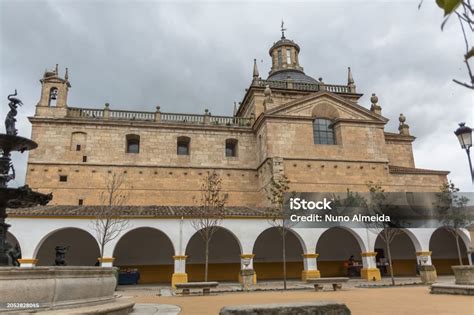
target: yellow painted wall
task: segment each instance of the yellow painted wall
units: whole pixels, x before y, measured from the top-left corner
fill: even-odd
[[[257,281],[264,280],[283,279],[283,266],[282,262],[271,262],[269,263],[254,263],[254,269],[257,275]],[[301,273],[304,269],[303,262],[287,262],[286,266],[287,268],[287,279],[301,279]]]
[[[455,265],[459,265],[459,261],[456,257],[456,259],[432,259],[432,262],[436,269],[438,275],[452,275],[453,273],[451,267],[451,266]],[[468,261],[466,257],[464,260],[463,258],[463,262],[466,266],[468,263]]]
[[[173,265],[148,265],[144,266],[124,266],[120,268],[137,268],[140,273],[139,284],[156,283],[170,283],[173,272]],[[228,281],[237,282],[240,269],[240,264],[236,263],[225,264],[209,264],[209,281]],[[277,280],[282,279],[283,267],[281,262],[272,262],[270,263],[254,263],[254,268],[256,272],[258,280]],[[318,261],[318,267],[322,277],[347,276],[347,269],[343,267],[344,261]],[[393,263],[395,276],[416,276],[416,260],[394,260]],[[458,259],[434,259],[433,262],[436,268],[438,275],[452,275],[451,265],[459,265]],[[186,267],[189,281],[202,281],[204,278],[204,264],[188,264]],[[302,270],[304,269],[302,262],[287,262],[287,279],[300,279]],[[468,263],[466,258],[464,264]]]
[[[140,274],[139,284],[158,283],[170,283],[171,279],[174,269],[174,265],[145,265],[141,266],[120,266],[121,269],[130,268],[136,268]]]
[[[240,270],[240,263],[223,263],[221,264],[209,264],[208,269],[208,281],[230,281],[237,282]],[[204,281],[204,264],[186,264],[186,271],[188,275],[188,281]]]

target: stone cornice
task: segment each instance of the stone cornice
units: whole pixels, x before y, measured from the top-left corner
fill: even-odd
[[[138,121],[126,120],[122,121],[118,120],[100,120],[77,118],[60,118],[38,117],[28,117],[28,118],[32,124],[39,123],[48,123],[73,125],[106,126],[125,127],[123,126],[134,127],[138,127],[158,129],[185,130],[208,130],[222,132],[232,132],[253,133],[252,127],[242,127],[218,125],[183,124],[175,123],[166,123],[154,122]]]

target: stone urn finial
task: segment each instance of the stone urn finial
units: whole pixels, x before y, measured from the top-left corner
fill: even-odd
[[[405,117],[402,112],[399,117],[399,133],[402,135],[410,135],[409,130],[409,125],[405,123],[406,121],[406,117]]]
[[[372,103],[370,109],[373,112],[379,115],[381,115],[381,111],[382,109],[380,105],[378,105],[378,98],[375,93],[372,93],[372,95],[370,99],[371,103]]]

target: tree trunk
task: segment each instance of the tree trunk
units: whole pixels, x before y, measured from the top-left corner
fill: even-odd
[[[457,248],[458,257],[460,265],[463,265],[462,257],[460,247],[459,240],[459,236],[456,232],[455,236]]]
[[[284,290],[287,290],[287,279],[286,260],[286,233],[284,232],[287,232],[283,230],[282,237],[283,251],[282,249],[283,261],[283,274],[284,286]]]
[[[387,249],[388,257],[389,261],[390,273],[391,278],[392,286],[395,286],[395,282],[393,270],[392,258],[391,255],[390,242],[387,242]]]
[[[209,250],[209,240],[208,238],[205,242],[205,264],[204,281],[207,282],[208,280],[208,268]]]

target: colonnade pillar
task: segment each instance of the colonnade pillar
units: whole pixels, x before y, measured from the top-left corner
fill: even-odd
[[[28,268],[35,267],[38,262],[38,259],[30,258],[21,258],[17,260],[20,263],[20,267],[23,268]]]
[[[240,256],[241,268],[239,275],[239,282],[243,284],[244,279],[243,278],[243,277],[252,275],[252,284],[256,284],[257,282],[257,275],[254,269],[253,264],[253,260],[255,256],[255,254],[241,254]]]
[[[361,254],[363,265],[363,267],[360,272],[362,280],[363,279],[365,279],[371,281],[380,281],[381,279],[381,275],[380,271],[377,267],[376,263],[376,259],[377,253],[375,252],[363,252]]]
[[[174,272],[172,276],[171,283],[172,287],[174,288],[176,283],[187,283],[188,281],[188,276],[186,272],[186,260],[187,256],[185,255],[180,255],[176,256],[173,256],[174,262]]]
[[[103,267],[113,267],[113,263],[115,259],[114,257],[100,257],[102,258],[98,258],[99,263],[100,261],[100,266]]]
[[[416,252],[417,260],[417,266],[421,279],[423,283],[432,283],[436,282],[437,276],[436,268],[435,267],[432,263],[431,254],[433,253],[430,251],[418,251],[420,252]]]
[[[317,267],[317,259],[319,255],[320,254],[314,253],[305,253],[307,254],[302,254],[304,263],[304,269],[302,272],[302,281],[305,281],[310,278],[319,278],[321,277],[320,272]]]

